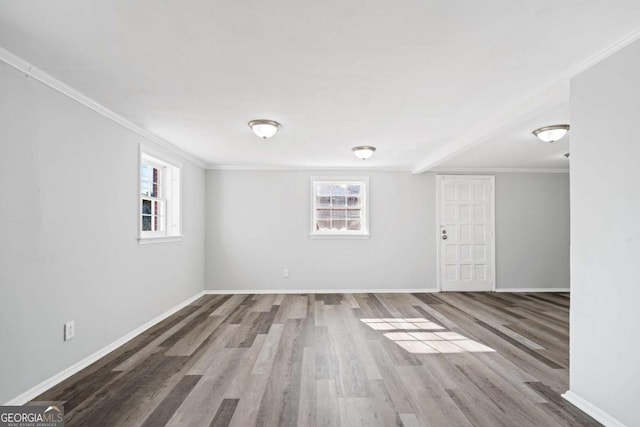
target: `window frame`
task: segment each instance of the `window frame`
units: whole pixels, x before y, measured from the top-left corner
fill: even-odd
[[[370,238],[370,203],[369,188],[370,186],[369,177],[365,176],[312,176],[310,179],[310,210],[309,214],[310,222],[310,229],[309,238],[346,239],[366,239]],[[358,184],[363,186],[363,190],[361,194],[361,211],[362,209],[361,222],[362,227],[360,231],[339,230],[335,231],[324,231],[316,230],[317,213],[316,202],[316,185],[325,183],[331,185],[340,184],[348,185],[351,184]]]
[[[156,197],[151,195],[147,196],[140,194],[140,202],[141,206],[140,215],[140,223],[139,225],[141,237],[155,237],[167,235],[168,209],[167,179],[170,174],[166,165],[156,159],[146,155],[141,156],[140,170],[143,164],[148,166],[152,169],[159,169],[159,174],[157,183],[158,189]],[[151,216],[152,222],[155,215],[162,223],[160,227],[162,230],[150,231],[143,230],[143,216]],[[142,207],[147,199],[152,203],[157,202],[161,204],[160,213],[153,214],[153,209],[151,215],[145,215],[142,211]],[[151,189],[153,186],[153,176],[149,182]],[[142,176],[140,176],[140,183],[142,183]]]
[[[147,146],[140,144],[137,191],[138,203],[138,239],[140,244],[172,242],[182,240],[182,164],[167,156]],[[160,201],[164,206],[163,210],[164,215],[158,215],[163,217],[164,230],[158,231],[143,231],[143,212],[142,214],[143,200]],[[142,176],[141,168],[143,164],[161,169],[159,180],[159,189],[157,197],[143,196],[141,192]]]

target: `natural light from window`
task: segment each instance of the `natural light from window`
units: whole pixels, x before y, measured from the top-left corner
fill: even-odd
[[[139,224],[139,239],[141,243],[148,243],[160,239],[178,239],[181,232],[181,204],[180,200],[181,182],[181,166],[170,159],[157,154],[146,147],[141,146],[140,157],[140,173],[139,177],[140,203],[138,214]]]
[[[360,320],[372,329],[379,331],[386,337],[407,351],[414,354],[433,354],[475,352],[495,352],[495,350],[485,345],[470,339],[456,332],[448,331],[442,326],[423,318],[365,318]]]
[[[349,237],[368,236],[368,217],[367,206],[368,178],[364,177],[357,178],[353,177],[344,179],[312,177],[311,182],[311,235],[317,237],[327,237],[336,236]]]

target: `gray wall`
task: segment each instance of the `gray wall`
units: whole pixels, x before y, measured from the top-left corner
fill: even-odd
[[[207,171],[207,243],[206,284],[209,289],[293,289],[385,289],[400,288],[423,289],[435,287],[435,254],[434,233],[435,212],[433,205],[435,198],[435,180],[433,175],[413,176],[407,173],[383,172],[360,172],[352,175],[370,177],[370,240],[310,239],[310,176],[337,175],[350,175],[343,172],[301,171]],[[291,278],[283,278],[283,268],[290,268]]]
[[[436,233],[435,174],[412,175],[404,172],[240,171],[207,171],[207,240],[206,285],[208,289],[227,290],[253,290],[408,289],[423,290],[436,288]],[[569,194],[568,174],[523,174],[505,173],[496,175],[496,233],[497,283],[499,288],[569,288]],[[309,238],[309,178],[313,176],[350,174],[370,176],[371,224],[371,240],[318,240]],[[283,268],[291,269],[291,278],[283,278]]]
[[[202,290],[204,279],[204,170],[183,160],[183,195],[184,239],[178,243],[139,246],[137,239],[138,146],[145,140],[72,100],[2,64],[0,68],[0,271],[0,344],[0,404],[5,402],[102,348]],[[77,336],[67,343],[62,340],[63,323],[75,319]]]
[[[511,288],[569,288],[569,232],[570,228],[569,219],[569,174],[526,174],[506,173],[496,175],[496,247],[497,281],[498,288],[506,289]]]
[[[635,42],[572,80],[571,94],[572,134],[571,165],[571,224],[572,230],[571,265],[572,278],[570,375],[571,391],[628,426],[640,426],[640,366],[638,359],[640,348],[637,329],[640,324],[640,203],[640,169],[637,162],[640,157],[639,129],[640,117],[640,42]]]

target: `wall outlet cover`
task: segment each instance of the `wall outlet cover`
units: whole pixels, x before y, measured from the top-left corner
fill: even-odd
[[[64,341],[67,341],[75,337],[75,321],[71,321],[64,324]]]

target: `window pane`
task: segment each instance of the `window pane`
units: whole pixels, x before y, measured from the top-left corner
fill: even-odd
[[[348,223],[348,230],[353,231],[360,231],[361,229],[361,221],[359,220],[349,220]]]
[[[331,185],[329,184],[318,184],[316,188],[316,195],[321,196],[330,196],[331,194]]]
[[[346,217],[346,209],[335,209],[331,211],[331,215],[332,219],[345,219]]]
[[[331,194],[334,196],[342,196],[346,195],[346,185],[338,185],[334,184],[333,186],[332,184]]]
[[[166,203],[165,203],[161,201],[156,201],[155,204],[155,209],[154,213],[155,215],[164,216],[166,215]]]
[[[350,195],[360,195],[361,193],[361,185],[349,185],[347,188],[347,194]]]
[[[152,229],[151,227],[152,223],[151,216],[149,215],[143,215],[142,218],[142,230],[145,231],[151,231]]]
[[[340,235],[357,234],[365,230],[366,205],[365,200],[367,189],[366,184],[358,181],[334,181],[329,177],[326,181],[317,180],[313,184],[312,190],[313,204],[314,232]]]
[[[344,220],[332,220],[331,224],[331,228],[334,230],[342,230],[346,229],[346,221]]]
[[[331,197],[329,196],[317,196],[316,199],[316,206],[319,207],[329,207],[331,203]]]
[[[361,210],[359,209],[349,209],[347,212],[347,217],[350,219],[360,219],[361,217]]]
[[[155,216],[154,219],[154,231],[164,231],[165,229],[165,217],[163,216]]]
[[[142,180],[141,183],[141,195],[144,196],[150,196],[150,182],[148,181]]]
[[[332,196],[331,198],[332,202],[332,206],[336,206],[341,207],[346,206],[346,197],[344,196]]]
[[[149,216],[152,212],[151,213],[152,204],[150,200],[142,200],[142,214],[149,214]]]
[[[321,230],[325,230],[323,231],[329,230],[330,226],[330,221],[328,220],[318,220],[316,224],[316,230],[320,231]]]
[[[330,219],[331,215],[331,211],[328,209],[318,209],[317,212],[317,219]]]
[[[139,231],[142,238],[165,235],[175,235],[179,234],[181,222],[180,201],[180,167],[166,164],[161,159],[157,159],[148,153],[142,151],[139,167],[140,176],[139,181],[141,207],[139,208],[140,222]],[[171,185],[165,189],[165,182]]]

